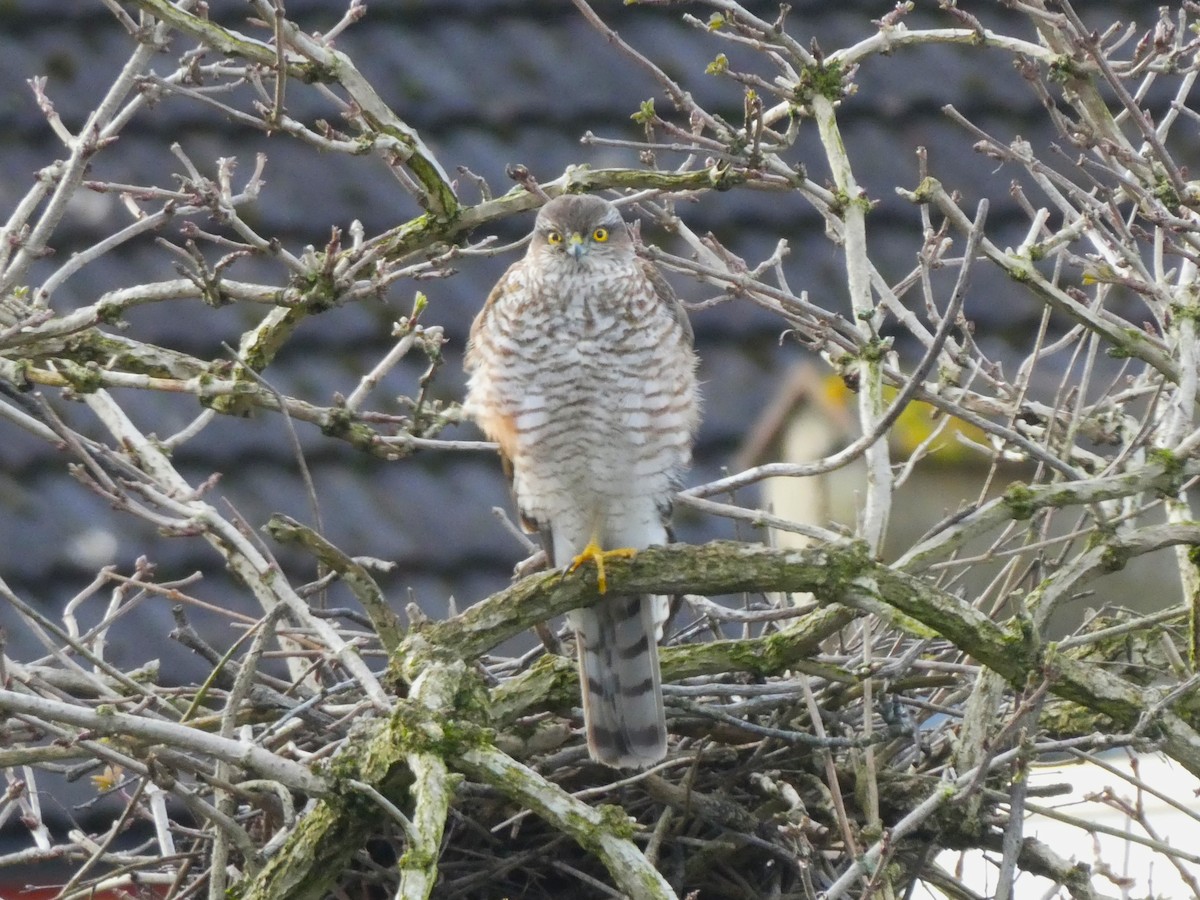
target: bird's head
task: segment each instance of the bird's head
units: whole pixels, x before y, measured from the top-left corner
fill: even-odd
[[[632,253],[632,242],[625,224],[616,206],[601,198],[588,195],[562,195],[548,202],[540,211],[536,221],[532,241],[532,251],[555,258],[582,263],[588,258],[608,258]]]

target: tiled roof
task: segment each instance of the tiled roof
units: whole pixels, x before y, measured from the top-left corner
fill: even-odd
[[[643,99],[661,94],[656,85],[586,26],[567,4],[459,0],[370,5],[368,17],[337,40],[404,118],[419,131],[450,172],[463,165],[505,191],[505,166],[516,161],[548,180],[572,163],[629,164],[626,151],[579,146],[581,133],[637,137],[629,116]],[[489,508],[509,502],[497,463],[490,455],[425,453],[393,464],[369,458],[298,424],[330,537],[350,553],[394,559],[401,565],[382,582],[399,604],[408,585],[434,610],[450,592],[466,605],[502,584],[520,551],[494,520]],[[869,61],[859,72],[860,91],[844,103],[842,129],[860,180],[881,204],[869,222],[871,250],[887,276],[898,276],[913,265],[918,219],[891,187],[916,184],[915,146],[927,145],[938,176],[970,197],[1008,182],[1014,174],[969,151],[973,140],[942,117],[938,107],[949,102],[1007,139],[1019,133],[1043,145],[1051,139],[1037,119],[1038,101],[999,52],[993,69],[981,73],[973,51],[936,46]],[[169,96],[125,130],[117,147],[98,156],[93,177],[138,182],[168,181],[177,164],[167,146],[176,139],[198,164],[211,170],[217,157],[237,156],[245,173],[259,151],[267,153],[266,188],[253,221],[293,250],[326,241],[329,227],[360,219],[371,234],[413,215],[416,206],[376,158],[335,156],[231,124],[201,105]],[[172,576],[202,568],[211,581],[202,591],[222,596],[220,564],[203,544],[186,538],[160,539],[61,474],[65,459],[5,425],[0,443],[0,546],[7,548],[1,572],[13,588],[52,609],[87,582],[104,552],[124,567],[145,551]],[[33,101],[24,79],[49,73],[49,93],[68,126],[80,123],[131,49],[130,39],[100,6],[9,0],[0,5],[0,208],[9,209],[37,170],[62,154]],[[471,259],[449,280],[397,285],[387,303],[368,302],[339,308],[307,322],[267,376],[280,390],[327,403],[335,391],[346,393],[389,344],[389,322],[406,311],[417,286],[431,298],[427,321],[444,325],[450,340],[437,391],[444,400],[461,395],[461,354],[470,318],[509,259]],[[776,349],[781,324],[750,305],[733,302],[694,315],[707,399],[694,479],[716,475],[798,351]],[[749,190],[710,195],[682,212],[697,231],[714,230],[735,252],[760,259],[781,235],[791,240],[790,283],[826,306],[844,303],[843,265],[818,216],[802,204]],[[188,474],[223,473],[218,489],[256,526],[276,510],[308,515],[287,433],[277,416],[219,421],[180,455]],[[726,47],[678,21],[680,11],[611,5],[603,14],[631,42],[652,54],[702,101],[738,114],[740,87],[703,74],[705,64]],[[217,310],[195,303],[137,309],[128,316],[131,333],[213,359],[263,310],[233,307]],[[86,303],[107,289],[173,276],[171,261],[146,238],[99,260],[70,281],[60,303]],[[831,50],[866,36],[890,3],[794,3],[791,26]],[[94,196],[75,210],[53,242],[60,256],[90,242],[118,212],[111,198]],[[186,423],[196,404],[127,392],[130,411],[146,427],[168,432]],[[288,0],[288,14],[308,29],[328,28],[337,17],[322,0]],[[295,84],[286,98],[293,116],[330,114],[315,92]],[[805,123],[801,154],[813,179],[825,180],[813,126]],[[694,541],[729,532],[726,524],[686,517],[681,536]],[[393,395],[409,390],[423,366],[415,359],[397,369],[385,387]],[[210,3],[214,20],[241,23],[247,7],[231,1]],[[1023,229],[1012,209],[993,207],[991,225],[1012,224],[1015,245]],[[133,659],[171,652],[134,643],[113,651]],[[503,224],[503,238],[516,238],[530,225],[528,217]],[[162,611],[143,621],[159,636],[170,626]],[[281,273],[263,262],[245,270],[278,281]],[[986,303],[975,314],[1031,315]],[[709,296],[708,289],[680,282],[684,297]],[[20,657],[26,638],[10,634],[9,652]],[[446,436],[474,436],[466,426]],[[1132,1],[1124,9],[1150,14]]]

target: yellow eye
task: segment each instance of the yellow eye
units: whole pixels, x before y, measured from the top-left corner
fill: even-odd
[[[592,234],[592,238],[597,242],[604,242],[608,240],[609,234],[608,230],[604,228],[596,228]]]
[[[549,231],[546,235],[547,242],[551,245],[557,245],[562,243],[563,239],[562,234],[557,231]]]

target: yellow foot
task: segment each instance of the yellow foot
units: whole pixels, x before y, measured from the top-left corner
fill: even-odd
[[[605,569],[605,558],[632,558],[637,555],[637,550],[633,548],[618,548],[606,551],[601,549],[600,545],[593,539],[572,561],[567,570],[569,572],[573,572],[580,566],[589,561],[594,561],[597,569],[597,581],[599,593],[604,594],[607,589],[607,583]]]

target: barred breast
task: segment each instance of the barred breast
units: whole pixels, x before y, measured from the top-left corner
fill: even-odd
[[[512,469],[514,491],[522,517],[546,534],[554,565],[567,566],[593,541],[604,549],[643,548],[666,543],[669,505],[687,465],[698,416],[698,396],[690,328],[675,298],[635,256],[627,238],[621,251],[570,260],[531,248],[526,258],[513,266],[497,286],[475,324],[468,353],[469,385],[466,409],[499,444]],[[657,653],[667,605],[663,596],[605,596],[589,607],[571,613],[569,620],[576,631],[589,751],[596,760],[615,766],[646,766],[664,757],[666,730]]]

